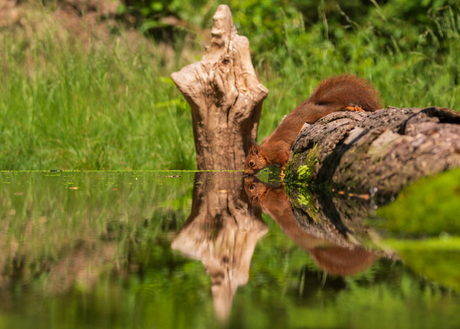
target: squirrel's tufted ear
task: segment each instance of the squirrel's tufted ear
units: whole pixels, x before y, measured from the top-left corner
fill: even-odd
[[[251,146],[250,150],[250,154],[254,155],[258,155],[259,153],[259,147],[256,145],[252,145],[254,146]]]

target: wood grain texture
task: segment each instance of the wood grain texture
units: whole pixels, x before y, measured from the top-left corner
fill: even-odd
[[[460,113],[446,108],[431,107],[427,108],[387,108],[372,113],[354,112],[340,112],[331,114],[311,125],[306,124],[297,137],[291,149],[291,158],[286,171],[291,179],[299,179],[298,170],[301,165],[310,165],[312,173],[307,180],[318,185],[327,185],[337,189],[359,193],[376,194],[387,199],[394,197],[405,185],[420,178],[455,168],[460,167]]]
[[[257,80],[250,56],[248,39],[237,34],[229,7],[225,5],[220,5],[213,18],[214,22],[211,32],[212,37],[211,44],[200,61],[189,65],[171,75],[173,80],[191,107],[198,170],[238,170],[244,168],[244,162],[250,147],[257,140],[257,132],[263,100],[268,96],[268,90]]]

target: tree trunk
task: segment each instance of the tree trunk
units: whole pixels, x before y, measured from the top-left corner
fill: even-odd
[[[384,202],[395,196],[405,185],[420,178],[455,168],[460,166],[460,113],[444,108],[431,107],[422,109],[416,108],[388,108],[371,113],[353,112],[340,112],[329,115],[311,125],[305,125],[292,146],[291,159],[286,168],[287,178],[293,180],[304,180],[319,185],[360,194],[372,194],[382,198]]]
[[[239,170],[244,168],[244,162],[250,147],[256,141],[258,124],[263,101],[268,94],[268,90],[259,83],[254,71],[250,56],[248,39],[237,34],[229,7],[225,5],[220,5],[213,18],[214,22],[211,32],[212,36],[211,45],[206,51],[201,61],[188,65],[178,72],[173,73],[171,77],[191,107],[198,169],[203,170]]]

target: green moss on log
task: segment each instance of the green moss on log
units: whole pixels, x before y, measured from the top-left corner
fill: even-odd
[[[297,181],[306,182],[310,182],[311,178],[315,164],[319,163],[318,157],[321,152],[321,150],[318,144],[315,144],[308,152],[300,153],[294,153],[289,161],[286,166],[285,172],[288,179]]]

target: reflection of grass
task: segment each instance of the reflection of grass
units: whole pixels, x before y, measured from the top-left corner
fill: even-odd
[[[409,186],[403,190],[394,202],[389,205],[378,210],[378,214],[386,219],[382,222],[382,226],[392,232],[406,234],[437,235],[443,232],[451,234],[460,235],[460,169],[440,174],[435,177],[423,179]]]
[[[385,243],[398,250],[404,251],[407,250],[421,252],[429,250],[430,251],[437,252],[435,251],[441,252],[445,251],[446,252],[460,252],[460,237],[452,237],[444,236],[446,237],[415,240],[407,240],[385,239]]]
[[[435,238],[424,238],[413,240],[405,240],[387,239],[382,242],[396,250],[411,269],[447,287],[451,287],[460,292],[460,237],[458,237],[460,233],[460,169],[452,171],[440,174],[436,176],[423,179],[409,186],[403,190],[394,202],[378,210],[378,215],[384,217],[377,225],[395,236],[440,236]]]
[[[415,240],[384,240],[383,242],[396,250],[404,260],[408,266],[418,273],[425,275],[429,278],[446,286],[451,287],[460,292],[460,238],[449,238],[444,238],[413,241]]]
[[[117,241],[118,256],[124,255],[127,247],[126,243],[147,236],[154,239],[170,231],[175,232],[184,222],[191,204],[191,188],[194,174],[182,173],[180,178],[159,177],[157,173],[66,173],[0,173],[0,217],[2,248],[2,254],[13,259],[19,259],[26,268],[30,266],[31,271],[25,271],[30,275],[42,270],[42,264],[60,260],[66,252],[79,245],[83,241],[97,250],[98,240]]]

